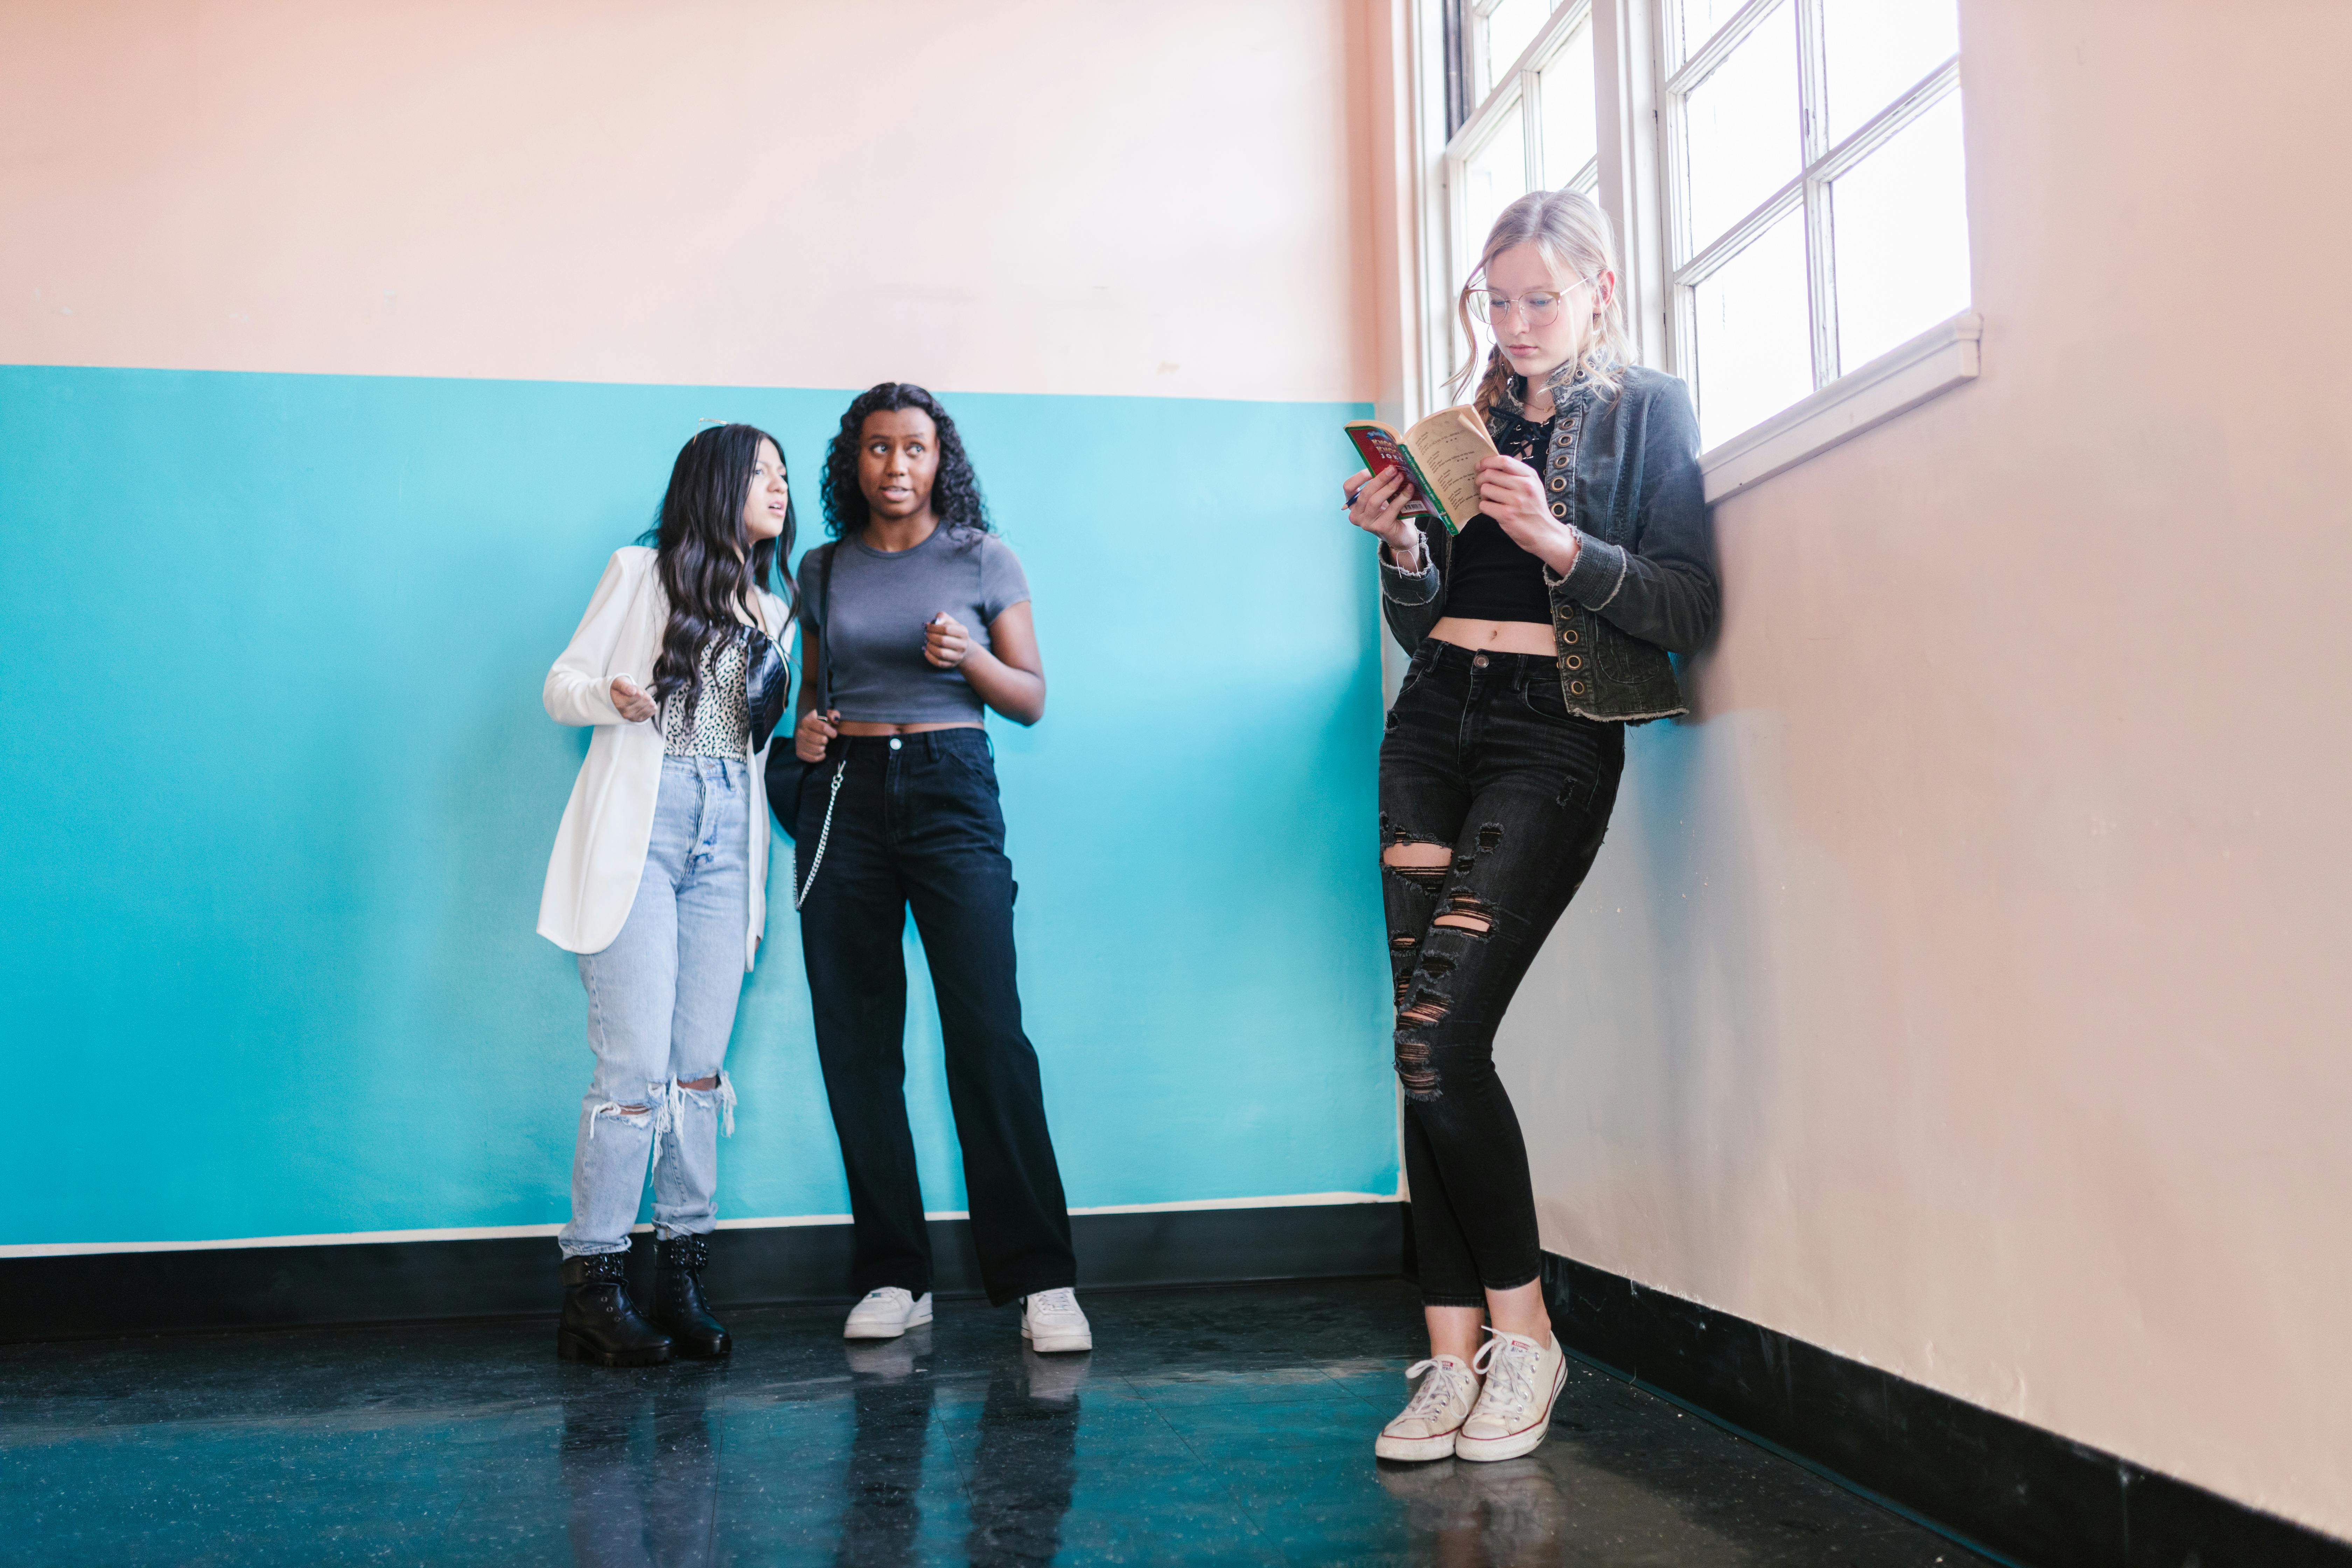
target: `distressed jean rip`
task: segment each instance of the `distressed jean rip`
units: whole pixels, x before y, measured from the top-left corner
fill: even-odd
[[[1499,910],[1465,889],[1458,889],[1448,896],[1432,924],[1444,929],[1457,930],[1482,936],[1491,933]]]
[[[1426,985],[1413,991],[1409,1004],[1401,1010],[1399,1016],[1401,1024],[1416,1027],[1433,1026],[1443,1021],[1450,1010],[1451,999]]]
[[[707,1086],[681,1079],[672,1079],[667,1091],[674,1128],[682,1135],[685,1125],[686,1110],[688,1105],[707,1106],[718,1113],[722,1135],[732,1137],[737,1094],[730,1079],[722,1068],[707,1076],[711,1080]]]
[[[590,1116],[588,1134],[592,1142],[595,1138],[598,1122],[608,1116],[619,1119],[625,1124],[648,1125],[641,1120],[650,1115],[653,1108],[646,1104],[625,1104],[609,1100],[595,1107]]]
[[[1437,1072],[1432,1061],[1431,1046],[1425,1041],[1410,1037],[1401,1030],[1395,1040],[1394,1068],[1407,1098],[1417,1102],[1430,1102],[1440,1098],[1442,1091]]]
[[[1443,886],[1451,871],[1447,864],[1426,866],[1406,865],[1384,863],[1384,868],[1409,883],[1433,893]]]

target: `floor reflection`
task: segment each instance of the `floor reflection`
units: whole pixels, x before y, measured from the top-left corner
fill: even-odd
[[[922,1465],[935,1397],[935,1384],[925,1363],[932,1349],[932,1328],[925,1324],[893,1341],[846,1344],[844,1351],[852,1374],[855,1428],[844,1484],[845,1502],[835,1561],[842,1568],[898,1568],[914,1563],[921,1515]]]
[[[1088,1373],[1091,1354],[1041,1356],[1024,1346],[1021,1366],[1000,1368],[992,1377],[980,1423],[978,1446],[970,1483],[971,1523],[967,1543],[968,1561],[977,1568],[1049,1563],[1058,1551],[1063,1521],[1069,1510],[1076,1477],[1076,1446],[1081,1388]]]
[[[1087,1357],[1024,1352],[1008,1314],[965,1307],[898,1342],[844,1346],[838,1307],[730,1310],[737,1352],[729,1363],[602,1370],[557,1362],[544,1321],[0,1347],[0,1562],[307,1568],[327,1555],[399,1563],[871,1565],[1152,1562],[1347,1563],[1348,1568],[1949,1568],[1963,1557],[1952,1543],[1618,1379],[1575,1366],[1547,1443],[1523,1461],[1376,1468],[1368,1448],[1421,1342],[1421,1303],[1403,1280],[1103,1293],[1087,1303],[1103,1347]]]
[[[1539,1458],[1531,1457],[1493,1463],[1470,1463],[1455,1460],[1413,1465],[1380,1463],[1378,1479],[1384,1491],[1405,1503],[1405,1521],[1411,1561],[1435,1568],[1523,1568],[1560,1563],[1568,1529],[1568,1511],[1558,1483]]]
[[[567,1531],[574,1563],[583,1568],[691,1568],[715,1561],[719,1461],[707,1409],[709,1376],[692,1374],[647,1388],[607,1385],[568,1392],[563,1401],[560,1461],[568,1500]]]
[[[1050,1563],[1057,1552],[1076,1480],[1079,1393],[1089,1373],[1090,1355],[1041,1357],[1024,1347],[1019,1364],[1000,1365],[991,1374],[963,1490],[970,1504],[970,1527],[964,1544],[965,1560],[980,1568]],[[844,1347],[851,1376],[855,1427],[844,1484],[845,1504],[835,1560],[839,1568],[908,1568],[920,1560],[924,1463],[940,1389],[931,1368],[932,1330],[926,1325],[896,1341]]]

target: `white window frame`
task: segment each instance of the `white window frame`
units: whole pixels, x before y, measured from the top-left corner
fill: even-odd
[[[1696,288],[1774,225],[1801,211],[1806,254],[1813,395],[1723,442],[1701,457],[1710,500],[1735,493],[1978,374],[1982,319],[1967,310],[1864,364],[1840,367],[1830,190],[1832,183],[1960,89],[1961,59],[1950,57],[1835,144],[1827,141],[1826,53],[1822,0],[1748,0],[1706,40],[1680,37],[1680,6],[1672,0],[1653,0],[1660,68],[1657,120],[1663,141],[1657,168],[1670,272],[1665,281],[1667,363],[1698,389],[1699,351],[1696,323]],[[1798,174],[1702,248],[1688,229],[1684,143],[1686,95],[1784,5],[1793,9],[1799,52],[1799,104],[1803,166]]]
[[[1474,264],[1486,235],[1467,233],[1466,170],[1471,160],[1485,150],[1515,108],[1519,109],[1524,161],[1532,189],[1572,188],[1598,199],[1601,159],[1597,155],[1574,171],[1552,171],[1544,166],[1540,69],[1579,27],[1592,25],[1596,0],[1564,0],[1552,13],[1515,60],[1496,76],[1493,86],[1439,152],[1436,186],[1442,206],[1444,265],[1431,300],[1442,300],[1443,323],[1426,336],[1435,345],[1444,345],[1437,358],[1448,371],[1476,346],[1464,343],[1453,312],[1454,292]],[[1465,86],[1478,79],[1478,53],[1485,46],[1485,28],[1477,25],[1501,0],[1463,0]],[[1439,392],[1433,384],[1426,393],[1433,407]]]
[[[1960,61],[1948,61],[1833,146],[1819,116],[1822,28],[1819,0],[1752,0],[1726,22],[1700,56],[1682,61],[1675,0],[1570,0],[1556,12],[1450,139],[1444,136],[1442,0],[1405,0],[1411,10],[1415,141],[1422,150],[1423,220],[1420,227],[1421,408],[1439,406],[1445,374],[1465,357],[1453,300],[1482,237],[1465,237],[1464,170],[1514,104],[1524,103],[1528,165],[1538,187],[1556,173],[1542,168],[1539,64],[1580,24],[1592,26],[1598,156],[1564,181],[1596,197],[1616,225],[1621,248],[1621,288],[1638,358],[1696,382],[1694,286],[1795,205],[1804,203],[1815,392],[1800,402],[1701,454],[1707,499],[1721,500],[1979,375],[1983,319],[1966,310],[1869,362],[1837,374],[1832,265],[1828,243],[1828,184],[1958,89]],[[1798,5],[1806,168],[1698,255],[1688,255],[1677,159],[1683,93],[1781,3]],[[1462,0],[1465,58],[1484,41],[1474,18],[1489,8],[1485,0]],[[1465,85],[1475,80],[1474,60],[1465,58]]]

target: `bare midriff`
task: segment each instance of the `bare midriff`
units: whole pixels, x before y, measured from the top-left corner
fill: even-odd
[[[1446,616],[1438,621],[1427,635],[1439,640],[1477,651],[1494,651],[1545,657],[1554,656],[1558,650],[1553,629],[1550,625],[1519,621],[1498,621]]]
[[[837,731],[844,735],[857,737],[872,737],[916,734],[940,731],[983,727],[982,722],[968,721],[898,723],[889,722],[841,721],[836,723]]]

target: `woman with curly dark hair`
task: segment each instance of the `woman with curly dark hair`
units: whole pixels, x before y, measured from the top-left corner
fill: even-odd
[[[855,1223],[854,1288],[865,1295],[847,1318],[846,1339],[892,1339],[931,1319],[931,1257],[903,1093],[906,980],[900,934],[911,906],[939,1000],[950,1100],[963,1157],[972,1237],[991,1302],[1023,1302],[1022,1335],[1040,1352],[1090,1350],[1090,1328],[1073,1294],[1076,1272],[1064,1193],[1045,1114],[1037,1058],[1022,1027],[1012,923],[1014,888],[984,714],[990,709],[1024,726],[1043,716],[1046,689],[1023,568],[988,522],[976,479],[951,417],[924,388],[886,382],[851,403],[830,446],[821,492],[833,542],[802,558],[806,668],[794,745],[806,787],[772,795],[772,807],[797,841],[803,937],[821,1065],[846,1171]]]

